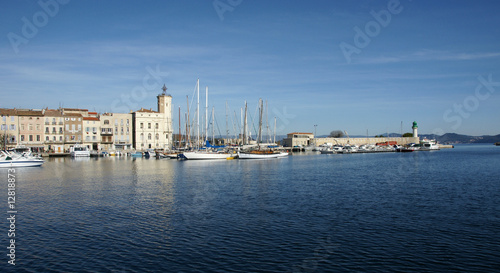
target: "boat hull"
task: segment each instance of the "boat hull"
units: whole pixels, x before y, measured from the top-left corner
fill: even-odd
[[[44,160],[6,160],[0,162],[0,168],[4,168],[23,167],[37,167],[41,166],[44,162]]]
[[[224,160],[232,156],[232,154],[224,153],[211,153],[193,152],[186,152],[182,154],[189,160]]]
[[[283,157],[288,155],[288,153],[282,155],[281,153],[271,153],[267,154],[265,153],[261,154],[257,153],[242,153],[238,152],[238,155],[239,159],[267,159]]]

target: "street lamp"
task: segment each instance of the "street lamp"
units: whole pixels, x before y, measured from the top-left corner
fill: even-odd
[[[316,143],[316,130],[318,125],[314,125],[315,130],[314,137],[314,142],[315,148],[317,146]]]

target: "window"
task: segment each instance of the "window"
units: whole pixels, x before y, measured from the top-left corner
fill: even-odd
[[[150,132],[148,135],[148,140],[151,140],[152,137]]]
[[[53,137],[53,141],[55,142],[56,141],[56,137],[54,135]]]
[[[34,138],[33,139],[33,135],[29,135],[29,141],[32,142]]]
[[[126,120],[126,125],[129,126],[129,119]]]
[[[3,124],[1,126],[1,130],[4,131],[5,131],[7,127],[5,126],[7,125]]]
[[[69,131],[69,124],[66,124],[66,131]]]
[[[115,133],[117,136],[118,132],[118,127],[115,127]]]
[[[159,129],[159,124],[157,122],[155,125],[155,129]]]
[[[52,129],[52,133],[55,134],[56,132],[56,127],[53,127]]]
[[[109,120],[104,120],[104,125],[109,125]]]
[[[21,135],[21,141],[24,141],[25,140],[25,136],[23,135]]]
[[[25,128],[24,124],[21,124],[21,130],[24,131],[25,129]]]
[[[141,141],[144,141],[144,134],[142,133],[141,132],[140,137]]]
[[[148,129],[151,129],[151,123],[148,123]]]
[[[14,116],[11,116],[11,122],[14,122],[15,120]]]
[[[49,141],[49,136],[46,136],[46,141]]]
[[[10,126],[10,130],[16,130],[16,129],[15,125],[11,124]]]
[[[36,138],[38,142],[41,141],[41,136],[39,135],[38,134]]]
[[[72,130],[74,133],[75,129],[75,124],[72,124]]]
[[[45,133],[48,134],[49,132],[49,127],[46,127]]]
[[[78,127],[78,131],[81,131],[81,125],[79,123]]]
[[[121,125],[125,124],[124,123],[122,118],[121,121]]]
[[[140,129],[143,129],[144,128],[144,124],[142,123],[140,123]]]
[[[159,140],[159,134],[157,132],[156,136],[156,140]]]
[[[124,135],[124,129],[125,128],[121,127],[121,135]]]
[[[32,124],[29,124],[28,126],[28,130],[31,131],[33,130],[33,128]]]
[[[86,136],[86,141],[90,141],[90,136]]]
[[[4,121],[6,121],[6,116],[2,116],[2,121],[6,122]]]

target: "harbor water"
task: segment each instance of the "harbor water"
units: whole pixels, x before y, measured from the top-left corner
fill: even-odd
[[[490,272],[500,269],[500,146],[479,145],[456,145],[454,149],[427,152],[329,155],[302,153],[280,159],[260,160],[189,161],[147,159],[124,157],[88,158],[50,158],[41,168],[16,168],[16,265],[8,265],[8,215],[1,221],[3,258],[0,272],[342,272],[346,271],[369,272]],[[1,202],[7,212],[7,169],[0,169],[3,192]]]

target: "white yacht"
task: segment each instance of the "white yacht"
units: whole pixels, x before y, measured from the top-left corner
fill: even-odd
[[[13,152],[1,151],[0,154],[0,168],[24,167],[36,167],[41,166],[44,162],[44,160],[39,158],[34,157],[26,154],[21,154]]]
[[[436,141],[437,140],[429,140],[425,139],[421,141],[421,150],[440,150],[440,148]]]
[[[70,155],[73,157],[90,157],[90,152],[87,146],[73,146],[75,147],[71,147],[70,151]]]

